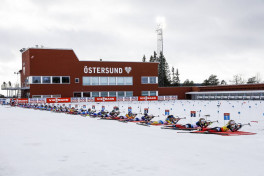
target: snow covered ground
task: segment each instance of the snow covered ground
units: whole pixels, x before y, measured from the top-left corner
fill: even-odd
[[[211,175],[215,176],[230,175],[246,176],[250,175],[263,176],[264,152],[264,102],[258,101],[177,101],[173,102],[147,102],[91,103],[85,103],[90,107],[94,104],[98,110],[104,105],[106,109],[110,110],[117,104],[123,113],[127,112],[128,105],[132,107],[133,112],[143,112],[145,108],[149,108],[149,114],[159,115],[156,119],[164,119],[164,109],[170,109],[170,113],[182,117],[187,116],[186,120],[179,121],[183,123],[193,123],[206,114],[210,114],[210,120],[218,119],[220,123],[214,125],[219,126],[224,125],[223,113],[230,113],[233,120],[244,123],[251,122],[252,126],[246,126],[241,130],[255,132],[259,134],[248,136],[226,136],[179,133],[174,130],[165,130],[158,127],[149,127],[141,126],[131,123],[122,123],[115,121],[98,120],[92,118],[14,107],[0,106],[0,176],[106,176],[110,175],[135,176],[158,176],[162,175],[171,176],[179,175],[190,176],[200,176]],[[190,118],[190,111],[197,111],[197,117]]]

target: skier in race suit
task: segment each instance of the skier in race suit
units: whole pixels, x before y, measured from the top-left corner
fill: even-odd
[[[212,122],[207,122],[204,118],[200,118],[198,122],[197,122],[193,125],[194,124],[189,124],[183,125],[187,128],[192,128],[203,129],[208,127]]]
[[[142,118],[137,117],[136,116],[135,121],[143,121],[148,122],[154,118],[154,116],[153,115],[149,115],[146,113],[145,112],[144,116],[140,117]]]
[[[233,132],[237,131],[242,128],[242,124],[241,123],[237,123],[233,120],[230,120],[225,126],[221,127],[216,127],[212,128],[209,130],[207,131],[212,132],[225,132],[229,131],[229,130]]]
[[[172,115],[171,115],[167,116],[167,118],[165,120],[166,124],[176,124],[180,119],[181,118],[177,118]]]

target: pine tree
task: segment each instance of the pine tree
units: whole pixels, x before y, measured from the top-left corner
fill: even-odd
[[[146,59],[145,54],[142,59],[142,62],[146,62]]]
[[[149,62],[154,62],[153,56],[151,56]]]
[[[153,59],[154,61],[152,62],[158,62],[157,54],[154,50],[154,55]]]
[[[183,86],[193,86],[194,84],[194,82],[193,81],[189,81],[189,79],[187,79],[183,82]]]
[[[171,84],[174,86],[180,86],[180,82],[178,69],[177,69],[175,74],[175,70],[174,67],[172,67],[172,79]]]
[[[208,85],[218,85],[219,84],[219,80],[218,80],[217,76],[212,74],[213,75],[210,75],[208,79],[204,80],[205,81],[201,84],[205,86]]]
[[[167,62],[166,63],[166,58],[164,56],[162,52],[161,51],[160,56],[158,59],[159,63],[158,67],[159,79],[159,85],[160,87],[169,86],[171,85],[170,79],[170,75],[169,66]]]

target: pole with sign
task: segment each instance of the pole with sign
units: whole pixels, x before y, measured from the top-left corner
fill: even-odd
[[[196,117],[196,111],[191,111],[190,114],[191,117]]]
[[[147,114],[148,112],[148,108],[144,108],[144,114]]]
[[[225,123],[226,120],[230,120],[230,113],[224,113],[224,123]],[[226,124],[224,124],[224,125],[225,125]]]
[[[128,112],[132,112],[132,107],[128,107]]]
[[[166,116],[170,115],[170,110],[166,109],[165,111],[165,115],[168,115]]]

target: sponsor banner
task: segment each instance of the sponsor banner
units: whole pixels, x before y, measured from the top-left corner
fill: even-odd
[[[30,98],[29,101],[30,104],[34,104],[37,103],[37,98]]]
[[[138,101],[157,101],[158,100],[158,96],[139,96],[138,99]]]
[[[165,101],[169,101],[170,99],[170,97],[169,96],[165,96]]]
[[[130,97],[124,97],[124,101],[130,101]]]
[[[147,97],[145,96],[139,96],[138,99],[138,101],[146,101],[147,99]]]
[[[46,101],[48,103],[56,103],[56,98],[47,98]]]
[[[147,101],[157,101],[158,100],[158,96],[148,96],[147,99]]]
[[[94,98],[92,97],[88,97],[87,100],[87,102],[94,102]]]
[[[71,98],[57,98],[57,103],[70,103],[71,102]]]
[[[177,100],[178,99],[177,96],[171,96],[171,100]]]
[[[75,103],[73,102],[78,103],[79,102],[79,98],[71,98],[71,102],[72,102]]]
[[[160,101],[164,101],[165,99],[165,97],[163,96],[158,96],[158,100]]]
[[[117,97],[117,101],[124,101],[124,98],[123,97],[119,97],[118,99]]]
[[[46,102],[49,103],[70,103],[71,102],[71,98],[47,98]]]
[[[86,97],[82,97],[81,99],[80,97],[80,102],[86,102]]]
[[[117,100],[116,97],[95,97],[95,102],[113,102]]]
[[[138,97],[131,97],[131,101],[138,101]]]
[[[26,98],[22,98],[24,99],[17,99],[17,103],[20,104],[24,104],[28,103],[28,99]]]
[[[38,98],[37,103],[41,103],[42,104],[46,102],[46,99],[44,98]]]

